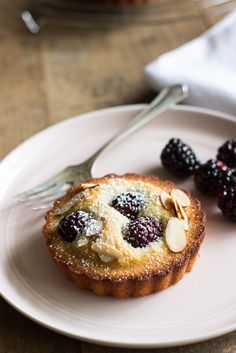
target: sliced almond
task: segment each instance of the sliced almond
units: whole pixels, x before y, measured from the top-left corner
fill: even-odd
[[[175,212],[177,217],[180,218],[179,204],[178,203],[175,198],[172,198],[172,200]]]
[[[80,184],[81,188],[85,189],[88,188],[90,188],[96,186],[96,184],[90,183],[82,183]]]
[[[114,258],[113,257],[101,254],[99,256],[101,260],[101,261],[106,262],[110,262],[114,260]]]
[[[110,246],[106,244],[104,244],[103,247],[102,251],[103,251],[107,254],[105,255],[111,256],[115,258],[120,258],[122,256],[122,252],[114,247],[112,246]]]
[[[182,206],[180,205],[175,201],[176,213],[178,220],[181,222],[184,229],[185,230],[189,230],[189,223],[187,215],[184,210]]]
[[[173,204],[171,196],[168,193],[164,192],[160,195],[161,204],[162,203],[164,207],[168,210],[171,210],[173,208]]]
[[[91,246],[92,250],[93,250],[98,253],[99,257],[101,255],[108,256],[112,257],[116,259],[120,258],[122,255],[121,251],[120,251],[114,247],[109,245],[105,243],[95,243]]]
[[[179,220],[183,219],[188,220],[186,212],[185,212],[183,207],[174,199],[173,198],[174,210],[175,208],[176,215]]]
[[[85,236],[80,236],[77,242],[77,246],[80,247],[87,245],[89,241],[87,237]]]
[[[183,226],[178,218],[174,217],[171,217],[168,222],[167,225],[165,233],[165,239],[168,246],[170,250],[176,253],[179,252],[183,251],[187,243],[186,236]]]
[[[80,185],[82,190],[81,190],[76,194],[67,202],[55,212],[55,215],[60,215],[65,213],[68,211],[82,198],[84,190],[85,190],[88,188],[90,188],[96,186],[96,184],[88,183],[83,183],[81,184]]]
[[[55,212],[56,215],[60,215],[65,213],[71,209],[81,198],[82,197],[82,193],[81,191],[79,192],[75,195],[67,202]]]
[[[182,222],[181,223],[184,229],[185,230],[187,230],[185,231],[189,230],[189,224],[187,220],[182,219],[178,221]]]
[[[171,192],[171,197],[177,201],[182,207],[188,207],[190,204],[190,200],[186,193],[179,189],[173,189]]]
[[[188,222],[188,218],[186,213],[183,207],[179,204],[178,203],[179,211],[180,215],[181,215],[180,219],[182,219]]]

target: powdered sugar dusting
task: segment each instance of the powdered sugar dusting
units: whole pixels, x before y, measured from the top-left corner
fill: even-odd
[[[112,200],[119,195],[127,193],[134,193],[143,202],[143,206],[140,212],[140,216],[151,216],[159,218],[163,221],[163,225],[165,226],[169,217],[173,216],[171,211],[165,210],[160,201],[160,195],[163,190],[155,185],[139,180],[131,180],[118,177],[100,181],[102,183],[92,188],[87,189],[74,196],[68,203],[63,206],[58,214],[62,214],[62,210],[83,210],[92,214],[92,219],[87,222],[82,235],[81,243],[85,242],[85,245],[79,248],[81,252],[79,261],[85,266],[92,266],[95,260],[94,256],[97,254],[103,262],[102,269],[109,274],[111,263],[117,262],[123,266],[123,270],[131,263],[141,262],[143,268],[148,268],[152,262],[156,264],[165,262],[165,257],[168,258],[168,249],[165,243],[162,239],[158,239],[144,248],[135,248],[124,239],[126,226],[130,222],[129,218],[122,214],[112,206]],[[120,202],[124,206],[126,201],[121,195]],[[86,243],[85,237],[90,241]]]
[[[93,219],[88,220],[82,234],[86,236],[86,237],[90,237],[96,235],[98,235],[102,230],[103,226],[102,221],[98,220],[96,220],[92,218]]]

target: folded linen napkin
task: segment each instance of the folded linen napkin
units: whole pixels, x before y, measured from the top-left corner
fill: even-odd
[[[219,110],[227,113],[236,116],[236,11],[234,11],[202,35],[186,44],[174,50],[162,55],[154,61],[145,67],[145,75],[148,81],[153,88],[157,89],[177,83],[185,83],[189,86],[190,94],[185,103]]]

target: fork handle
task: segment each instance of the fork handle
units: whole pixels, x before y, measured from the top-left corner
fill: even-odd
[[[177,103],[181,101],[188,96],[188,86],[179,84],[162,89],[158,96],[148,105],[145,109],[135,116],[124,129],[120,131],[116,134],[101,147],[89,158],[88,163],[91,169],[93,168],[95,162],[99,155],[109,147],[122,140],[141,127],[149,122],[153,119],[159,114],[165,111],[172,106]]]

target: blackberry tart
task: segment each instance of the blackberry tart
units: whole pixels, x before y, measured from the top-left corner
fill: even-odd
[[[155,177],[142,176],[135,174],[126,174],[122,176],[111,174],[100,178],[92,178],[81,184],[73,186],[66,195],[55,202],[53,207],[46,215],[46,223],[43,230],[51,256],[67,278],[72,280],[82,289],[88,289],[99,295],[111,295],[117,297],[142,296],[162,290],[179,281],[185,273],[191,271],[205,234],[205,214],[202,210],[199,201],[187,193],[179,189],[172,183],[168,181],[162,181]]]

